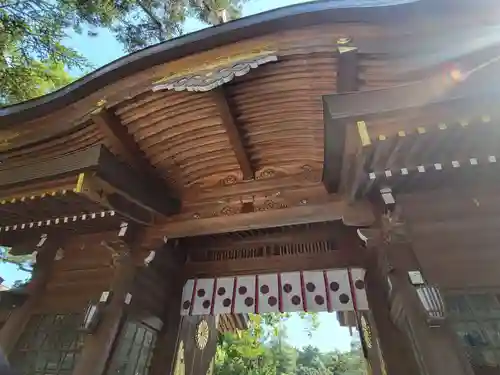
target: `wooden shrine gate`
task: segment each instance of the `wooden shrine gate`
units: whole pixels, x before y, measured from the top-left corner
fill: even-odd
[[[218,333],[247,328],[247,313],[271,311],[341,311],[344,323],[351,319],[361,330],[373,375],[499,374],[500,362],[500,257],[497,250],[500,207],[498,196],[500,145],[498,91],[500,73],[498,20],[500,11],[497,0],[378,0],[366,2],[331,0],[285,8],[191,34],[127,56],[43,98],[0,109],[0,244],[16,255],[31,255],[36,261],[32,280],[22,287],[0,292],[0,346],[22,375],[209,374]]]

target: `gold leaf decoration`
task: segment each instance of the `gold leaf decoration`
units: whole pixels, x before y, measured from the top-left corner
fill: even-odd
[[[361,316],[361,326],[363,337],[365,341],[367,348],[371,349],[373,345],[372,341],[372,337],[371,330],[364,316]]]
[[[238,55],[219,59],[212,63],[206,64],[196,69],[191,69],[170,75],[159,80],[153,83],[152,91],[167,90],[204,92],[212,90],[220,86],[233,80],[235,77],[242,76],[261,65],[279,60],[274,51],[259,51],[258,53]]]
[[[183,341],[180,341],[179,346],[177,353],[176,364],[175,363],[174,375],[185,375],[185,362],[184,345]]]
[[[208,342],[210,330],[208,324],[205,320],[201,320],[197,325],[195,341],[198,348],[201,350],[205,349],[206,346]]]

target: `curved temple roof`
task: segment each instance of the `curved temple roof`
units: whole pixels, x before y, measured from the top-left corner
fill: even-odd
[[[451,0],[379,1],[346,1],[332,0],[304,4],[256,15],[159,44],[120,59],[60,90],[41,98],[0,109],[0,174],[61,159],[103,145],[117,158],[139,172],[141,182],[166,196],[172,196],[183,203],[180,212],[154,224],[147,234],[153,237],[179,237],[327,221],[341,219],[348,225],[367,225],[373,219],[364,204],[351,205],[334,181],[345,177],[344,146],[349,147],[344,129],[331,126],[332,113],[344,113],[335,108],[340,93],[384,89],[423,80],[440,73],[450,60],[471,67],[498,55],[498,12],[480,4],[492,5],[492,0],[457,3]],[[66,185],[73,186],[77,182],[64,179]],[[324,99],[327,95],[328,110],[324,111]],[[328,170],[330,181],[326,181],[324,169]],[[37,193],[46,188],[37,184]],[[33,193],[22,191],[22,197]]]
[[[326,21],[333,22],[346,22],[370,20],[377,16],[377,12],[383,15],[383,8],[399,6],[418,2],[422,0],[326,0],[290,6],[248,17],[196,32],[155,45],[116,60],[74,82],[66,87],[42,97],[6,107],[0,109],[0,116],[6,118],[12,116],[16,119],[28,119],[60,108],[73,102],[106,85],[142,70],[149,68],[155,65],[222,45],[280,30],[291,28],[297,28]]]

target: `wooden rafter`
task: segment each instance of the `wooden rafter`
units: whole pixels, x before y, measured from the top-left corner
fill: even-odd
[[[225,91],[223,87],[221,87],[213,91],[213,96],[221,118],[224,127],[226,131],[231,145],[235,153],[235,155],[245,180],[250,180],[254,178],[255,172],[253,168],[248,154],[242,140],[242,135],[236,120],[229,105]]]
[[[92,113],[92,119],[98,128],[110,142],[112,149],[116,152],[131,166],[132,166],[143,180],[145,185],[150,186],[152,189],[159,190],[163,189],[163,194],[170,195],[165,182],[158,175],[155,169],[147,160],[133,137],[115,114],[111,111],[104,108],[100,108]],[[179,203],[176,199],[172,198],[173,206],[180,207]],[[178,210],[178,208],[174,208],[174,212]]]
[[[126,160],[126,162],[139,171],[151,173],[152,166],[145,160],[139,147],[132,136],[114,113],[107,109],[102,108],[92,113],[92,119],[97,127],[110,142],[111,147]]]

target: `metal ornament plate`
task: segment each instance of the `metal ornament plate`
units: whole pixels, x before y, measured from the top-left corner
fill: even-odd
[[[208,342],[209,336],[209,328],[208,324],[206,320],[202,320],[197,324],[195,340],[197,346],[200,350],[204,350]]]
[[[277,61],[278,57],[272,52],[267,52],[258,56],[254,56],[237,61],[234,61],[229,64],[207,70],[203,70],[182,76],[175,76],[171,78],[166,78],[155,83],[152,88],[153,91],[167,90],[182,91],[205,92],[212,90],[223,85],[231,81],[236,77],[242,76],[261,65],[271,62]]]
[[[179,346],[177,353],[176,364],[175,363],[174,375],[185,375],[185,360],[184,349],[184,345],[183,341],[180,341]]]

